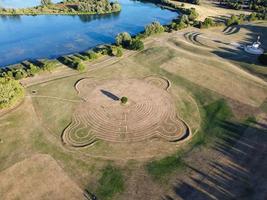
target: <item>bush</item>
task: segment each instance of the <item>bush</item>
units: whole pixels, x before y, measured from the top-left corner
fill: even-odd
[[[14,79],[13,71],[9,70],[11,69],[7,69],[5,70],[1,70],[1,73],[0,77],[5,78],[10,78]]]
[[[193,0],[192,3],[198,5],[200,5],[200,0]]]
[[[229,26],[241,24],[239,23],[241,22],[238,16],[234,15],[232,15],[231,18],[226,21],[226,25]]]
[[[197,18],[199,14],[196,12],[195,8],[191,8],[189,12],[188,19],[191,21],[197,20],[195,19]]]
[[[27,71],[27,75],[29,76],[33,76],[39,72],[40,72],[40,68],[35,65],[31,63],[28,68]]]
[[[135,50],[143,50],[144,48],[144,43],[139,39],[133,39],[130,46],[130,49]]]
[[[54,62],[52,61],[44,61],[43,70],[45,71],[49,71],[50,72],[54,70],[55,68],[56,67]]]
[[[211,27],[215,25],[214,21],[210,18],[205,18],[204,22],[200,23],[200,28],[207,28]]]
[[[128,48],[130,46],[132,39],[130,34],[126,32],[122,32],[124,33],[119,33],[116,37],[116,43],[119,47],[120,45],[123,46],[124,48]]]
[[[261,54],[258,58],[259,62],[264,65],[267,65],[267,53],[263,53],[265,54]]]
[[[111,46],[110,51],[110,55],[118,57],[121,57],[123,54],[122,48],[119,46]]]
[[[146,26],[145,29],[145,35],[148,36],[155,34],[158,34],[164,32],[165,29],[164,28],[159,22],[152,22],[152,23]]]
[[[0,109],[7,108],[13,105],[18,102],[18,101],[24,97],[24,89],[20,84],[19,82],[13,79],[7,78],[0,78]]]
[[[77,71],[81,72],[85,71],[85,67],[84,64],[80,63],[78,63],[76,69]]]
[[[184,28],[188,27],[189,21],[188,16],[186,15],[182,15],[177,19],[173,20],[173,21],[170,26],[171,29],[176,30],[180,30]]]
[[[117,56],[118,57],[122,57],[123,53],[123,51],[121,47],[117,47],[116,57]]]
[[[248,17],[249,22],[250,21],[254,21],[257,20],[257,16],[256,13],[251,13]]]
[[[47,6],[52,4],[51,0],[41,0],[41,5],[43,6]]]
[[[87,60],[94,60],[98,58],[98,54],[95,52],[91,50],[89,51],[88,51],[84,53],[85,57],[87,57]]]
[[[27,77],[27,74],[25,70],[23,69],[19,69],[15,70],[16,71],[12,74],[14,74],[14,78],[17,80],[19,80]]]

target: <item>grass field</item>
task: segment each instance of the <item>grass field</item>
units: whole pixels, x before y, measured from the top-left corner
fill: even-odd
[[[267,24],[248,24],[239,26],[233,34],[224,34],[222,27],[209,30],[186,29],[178,32],[166,33],[149,38],[143,51],[119,58],[112,58],[106,57],[95,63],[86,63],[87,71],[81,74],[69,69],[64,70],[64,74],[69,76],[58,78],[58,71],[51,75],[55,80],[46,75],[22,81],[27,84],[25,100],[18,108],[0,117],[0,179],[6,181],[0,182],[0,195],[8,199],[15,199],[20,194],[23,199],[26,191],[31,191],[31,199],[57,199],[56,197],[63,199],[77,199],[85,190],[89,196],[95,195],[101,199],[187,199],[183,195],[187,192],[192,199],[199,197],[209,200],[211,194],[219,199],[227,199],[225,195],[217,191],[219,186],[237,198],[244,194],[245,185],[254,191],[259,190],[253,185],[264,185],[266,179],[259,179],[264,171],[259,162],[263,162],[266,137],[260,133],[266,131],[264,127],[265,121],[262,112],[266,111],[267,86],[265,76],[267,72],[267,68],[259,65],[254,57],[248,64],[249,56],[233,44],[238,43],[242,44],[254,40],[256,33],[265,33]],[[84,102],[74,85],[82,78],[93,78],[98,83],[102,83],[108,80],[120,80],[120,84],[125,83],[121,80],[142,80],[147,76],[162,77],[170,81],[171,86],[168,92],[176,114],[187,123],[192,133],[188,139],[182,142],[169,142],[158,137],[154,137],[136,142],[111,142],[99,139],[91,146],[76,148],[63,144],[62,138],[63,131],[70,123],[78,105]],[[226,178],[222,180],[218,177],[226,174],[232,177],[229,171],[243,168],[248,171],[252,165],[258,166],[259,170],[255,173],[245,172],[242,180],[238,180],[234,189],[218,183],[230,181]],[[22,182],[14,184],[14,177],[20,177]],[[206,191],[204,187],[200,187],[204,181],[211,191]],[[215,178],[206,178],[211,170]],[[248,157],[237,154],[245,150]],[[78,137],[86,137],[86,132],[82,132]],[[90,92],[86,90],[83,94],[90,96]],[[55,184],[63,186],[55,189]],[[250,145],[254,150],[245,148]],[[43,168],[45,162],[48,168]],[[261,148],[254,148],[256,144]],[[253,158],[257,155],[259,160]],[[228,166],[222,165],[229,162]],[[264,44],[266,38],[262,38]],[[156,83],[162,79],[156,79]],[[137,88],[141,91],[145,88]]]

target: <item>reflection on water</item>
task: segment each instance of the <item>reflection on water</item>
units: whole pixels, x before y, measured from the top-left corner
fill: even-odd
[[[0,66],[4,66],[22,61],[27,59],[50,58],[54,58],[63,55],[84,51],[95,46],[106,43],[111,43],[115,41],[115,37],[118,33],[126,31],[131,34],[135,34],[144,30],[144,26],[154,21],[158,21],[163,24],[168,23],[179,14],[165,9],[162,9],[150,3],[143,3],[138,1],[124,0],[119,0],[122,5],[122,10],[120,13],[116,13],[104,15],[83,15],[79,16],[53,15],[23,16],[0,16]]]
[[[21,19],[20,15],[5,16],[0,15],[0,19],[3,21],[8,21],[6,20],[13,21],[20,21]]]
[[[81,22],[87,23],[94,20],[105,19],[114,19],[118,17],[119,17],[120,13],[120,12],[116,13],[111,13],[103,15],[78,15],[79,18]],[[8,21],[6,20],[13,21],[21,21],[21,16],[19,15],[6,16],[0,15],[0,19],[3,21]],[[76,18],[76,16],[69,15],[71,16],[68,17],[71,17]],[[34,17],[38,17],[36,16],[31,16]],[[54,16],[58,16],[57,15],[54,15]],[[61,16],[62,15],[58,15],[59,16]]]
[[[81,22],[87,23],[94,20],[105,19],[113,19],[113,20],[118,17],[119,17],[120,13],[120,12],[116,13],[112,13],[103,15],[79,15],[79,20],[80,18]]]

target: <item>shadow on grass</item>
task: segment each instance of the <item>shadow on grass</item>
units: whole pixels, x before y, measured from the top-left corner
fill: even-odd
[[[251,122],[240,123],[229,121],[219,121],[219,126],[225,130],[225,134],[221,134],[218,141],[212,147],[218,154],[217,159],[209,161],[205,169],[188,165],[187,167],[190,169],[190,176],[185,179],[187,180],[178,180],[176,184],[173,186],[174,196],[167,195],[161,199],[178,199],[176,198],[187,200],[195,199],[199,200],[218,199],[266,199],[267,179],[266,171],[267,163],[266,157],[267,153],[267,133],[266,124],[255,122]],[[246,137],[242,137],[244,133]]]
[[[118,101],[121,99],[119,97],[108,91],[104,90],[100,89],[102,90],[100,90],[102,94],[103,94],[114,101]]]

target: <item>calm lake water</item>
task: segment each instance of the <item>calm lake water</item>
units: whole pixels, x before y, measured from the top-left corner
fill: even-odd
[[[31,7],[35,6],[40,5],[41,0],[0,0],[0,7],[11,8],[22,8]],[[52,0],[52,2],[57,3],[57,2],[61,2],[63,0]]]
[[[138,1],[124,0],[119,1],[122,5],[122,11],[119,13],[104,15],[76,16],[45,15],[37,16],[4,16],[0,17],[0,66],[4,66],[20,62],[27,59],[51,58],[55,58],[62,55],[84,51],[100,44],[115,42],[115,36],[121,32],[126,31],[132,34],[138,33],[144,30],[144,26],[154,21],[158,21],[162,24],[168,23],[179,14],[165,9],[162,9],[151,3],[143,3]],[[37,0],[0,0],[0,5],[15,5],[21,7],[39,4]]]

